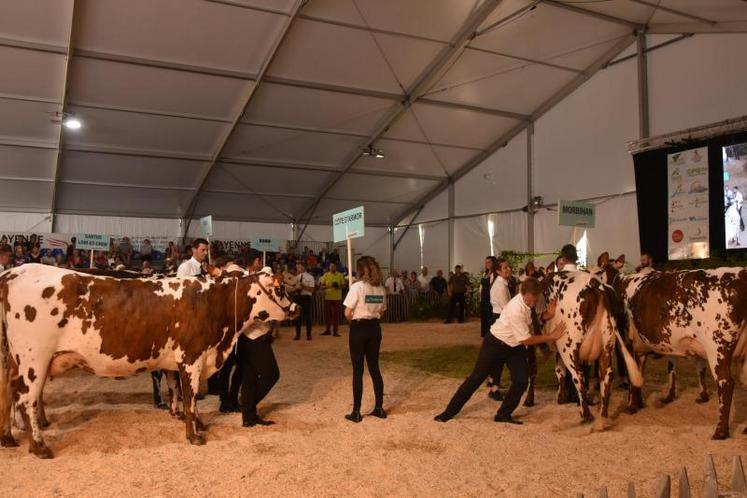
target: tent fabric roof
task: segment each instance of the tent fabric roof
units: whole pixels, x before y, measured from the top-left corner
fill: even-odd
[[[368,222],[384,226],[396,223],[497,149],[634,42],[637,33],[747,32],[747,4],[740,0],[611,0],[603,2],[564,2],[555,0],[230,0],[41,0],[33,2],[3,2],[0,9],[0,144],[0,210],[155,217],[193,217],[211,214],[220,219],[276,222],[327,223],[331,214],[365,202]],[[84,123],[79,131],[61,127],[61,118],[72,113]],[[384,159],[361,155],[368,145],[384,151]]]

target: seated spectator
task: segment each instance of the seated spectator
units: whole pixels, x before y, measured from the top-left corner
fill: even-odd
[[[142,265],[141,274],[148,276],[152,275],[154,273],[154,269],[153,269],[150,261],[149,260],[145,260]]]
[[[47,265],[53,265],[55,261],[55,259],[52,255],[52,250],[50,249],[43,249],[42,252],[41,263]]]
[[[140,249],[140,259],[143,261],[151,261],[153,257],[153,249],[150,239],[144,239]]]
[[[126,270],[126,267],[122,258],[118,256],[115,260],[113,267],[114,271],[122,271]]]
[[[94,267],[101,269],[105,269],[109,268],[110,264],[109,263],[109,259],[104,251],[94,251]]]
[[[84,256],[80,250],[74,248],[72,258],[68,260],[71,268],[86,268],[85,260]]]
[[[447,286],[447,282],[443,275],[443,271],[439,269],[437,272],[436,276],[432,278],[430,283],[432,291],[441,296],[445,293]]]
[[[21,244],[17,244],[14,249],[14,255],[12,259],[12,266],[16,267],[20,266],[28,262],[28,260],[25,254],[23,246]]]
[[[42,256],[40,247],[38,243],[37,243],[32,246],[30,251],[28,252],[27,257],[29,263],[41,263]]]
[[[389,276],[385,282],[385,286],[389,294],[401,294],[405,291],[404,287],[404,283],[400,277],[399,273],[396,269],[392,269]]]
[[[36,234],[32,234],[25,242],[24,245],[24,249],[27,254],[31,254],[30,253],[34,246],[38,245],[38,239]],[[33,261],[28,261],[31,262]]]
[[[318,265],[318,260],[316,256],[313,251],[313,250],[309,249],[307,253],[306,260],[307,266],[310,267],[317,267]]]
[[[519,281],[523,282],[528,278],[535,278],[535,279],[539,278],[538,272],[535,268],[534,261],[528,261],[523,270],[523,274],[520,274]]]
[[[328,258],[329,262],[337,264],[339,269],[340,264],[340,260],[339,251],[337,248],[334,248],[332,252],[328,255]]]
[[[6,243],[0,243],[0,270],[4,270],[10,267],[11,259],[13,252],[12,248]],[[3,239],[7,240],[4,235]]]
[[[60,268],[67,268],[68,266],[65,259],[64,255],[62,253],[58,253],[55,257],[55,259],[53,265]]]
[[[421,285],[418,279],[417,273],[413,271],[414,272],[410,272],[409,277],[405,282],[405,288],[409,296],[413,297],[417,296],[421,289]]]
[[[122,259],[123,263],[127,266],[131,265],[131,261],[133,253],[133,247],[130,241],[129,237],[123,237],[118,247],[119,254]]]

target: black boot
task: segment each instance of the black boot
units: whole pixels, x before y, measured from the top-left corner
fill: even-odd
[[[355,423],[359,423],[362,421],[362,417],[359,411],[354,410],[349,414],[345,415],[345,418],[350,421]]]
[[[368,415],[374,416],[381,419],[385,419],[387,418],[387,414],[386,413],[382,407],[375,407],[374,410]]]

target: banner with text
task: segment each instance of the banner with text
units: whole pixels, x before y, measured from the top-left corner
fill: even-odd
[[[668,256],[670,260],[695,259],[708,258],[710,254],[709,231],[709,182],[708,147],[702,147],[668,155]]]

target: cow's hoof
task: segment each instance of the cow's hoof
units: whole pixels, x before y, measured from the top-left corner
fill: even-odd
[[[157,403],[154,403],[154,406],[158,409],[169,409],[169,405],[162,401],[161,401]]]
[[[198,418],[196,418],[195,423],[196,427],[198,431],[205,431],[207,430],[207,426]]]
[[[588,424],[594,422],[594,418],[593,416],[589,414],[589,415],[582,416],[582,424]]]
[[[701,392],[695,400],[696,403],[705,403],[709,401],[710,400],[710,396],[706,393],[705,392]]]
[[[667,404],[672,403],[675,399],[676,398],[672,395],[668,395],[665,397],[660,398],[660,402],[663,404]]]
[[[713,435],[711,439],[714,440],[724,440],[729,438],[729,434],[728,430],[723,430],[717,429]]]
[[[197,434],[189,438],[189,440],[192,445],[204,445],[206,444],[206,440],[204,436],[200,434]]]
[[[747,435],[747,428],[746,426],[742,433],[743,434]]]
[[[8,448],[12,447],[16,447],[19,445],[18,444],[14,438],[9,434],[5,435],[0,436],[0,447],[4,447]]]
[[[29,447],[29,452],[42,459],[49,459],[53,458],[53,454],[49,447],[43,443],[39,444],[33,441],[32,441]]]
[[[627,406],[625,410],[626,413],[631,415],[637,413],[639,410],[639,408],[635,406]]]

